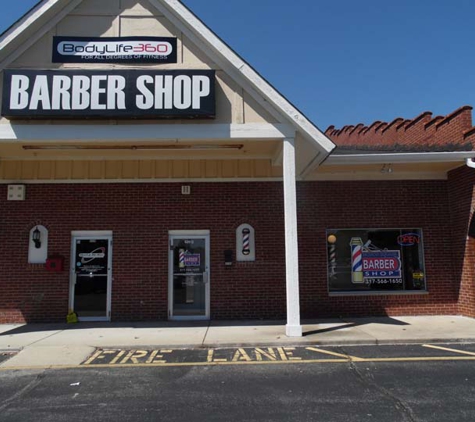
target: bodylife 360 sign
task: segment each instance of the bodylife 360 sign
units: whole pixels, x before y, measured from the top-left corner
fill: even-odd
[[[215,118],[215,70],[182,70],[160,71],[126,70],[96,71],[90,70],[54,71],[5,70],[3,92],[2,115],[11,118],[123,118],[146,119],[175,118]]]
[[[58,37],[54,37],[53,42],[53,63],[167,63],[177,63],[177,39],[170,37],[118,37],[112,38]]]

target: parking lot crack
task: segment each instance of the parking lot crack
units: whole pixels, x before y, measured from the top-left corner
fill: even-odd
[[[361,372],[355,363],[355,362],[350,360],[348,364],[351,371],[356,377],[360,382],[368,387],[376,390],[385,397],[389,399],[393,403],[395,408],[399,411],[403,419],[401,420],[408,422],[419,422],[419,420],[416,416],[414,412],[407,402],[402,399],[398,397],[393,393],[376,382],[373,377]]]
[[[37,387],[45,376],[45,373],[40,373],[42,374],[39,374],[31,381],[24,387],[9,398],[1,402],[0,403],[0,411],[2,411],[14,402],[20,399],[25,395]]]

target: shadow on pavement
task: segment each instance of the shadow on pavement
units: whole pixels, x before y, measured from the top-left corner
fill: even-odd
[[[389,317],[378,317],[374,318],[357,318],[350,321],[343,319],[333,322],[334,326],[327,327],[310,331],[304,331],[303,336],[308,336],[318,334],[337,331],[345,329],[354,328],[360,326],[377,323],[378,324],[398,326],[406,326],[411,324]],[[328,324],[332,322],[324,322],[320,321],[313,324],[309,322],[308,324],[311,325]],[[304,325],[308,325],[305,322]]]
[[[221,321],[169,321],[147,322],[82,322],[75,324],[58,323],[44,324],[27,324],[10,328],[7,325],[3,330],[0,324],[0,337],[21,334],[70,330],[71,331],[79,331],[87,329],[113,329],[122,328],[133,329],[168,328],[221,327],[285,326],[286,322],[281,320],[277,321],[256,320],[242,321]],[[376,317],[374,318],[358,318],[350,320],[340,319],[330,319],[308,320],[302,321],[304,328],[304,336],[336,331],[376,323],[397,326],[411,325],[410,324],[388,317]],[[305,332],[305,326],[313,326],[324,325],[324,327]]]

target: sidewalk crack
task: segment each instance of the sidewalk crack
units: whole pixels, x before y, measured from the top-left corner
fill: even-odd
[[[22,349],[25,349],[34,345],[38,343],[48,339],[54,336],[64,332],[67,330],[65,329],[61,330],[58,330],[58,331],[51,334],[36,341],[29,344]]]
[[[204,344],[205,344],[208,333],[210,329],[211,323],[211,321],[209,321],[208,324],[208,326],[204,335],[203,340],[201,344],[201,348],[204,348]]]

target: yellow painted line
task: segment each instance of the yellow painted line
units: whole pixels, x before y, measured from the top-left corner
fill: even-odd
[[[426,344],[424,344],[423,347],[435,349],[452,352],[460,354],[464,354],[472,356],[475,356],[475,353],[471,352],[465,351],[449,348],[438,346]]]
[[[307,347],[306,350],[312,351],[324,354],[326,354],[338,357],[344,358],[348,360],[357,361],[362,361],[362,358],[355,357],[355,356],[339,354],[339,353],[329,351],[317,348],[311,347]]]
[[[102,350],[98,350],[83,364],[85,365],[89,365],[91,363],[102,354]]]
[[[0,372],[24,370],[46,370],[77,369],[129,368],[172,367],[209,366],[253,365],[305,364],[318,363],[349,363],[349,358],[343,359],[322,359],[294,361],[290,360],[284,361],[259,361],[217,362],[191,362],[151,364],[118,364],[112,365],[108,364],[86,365],[53,365],[41,366],[19,367],[0,367]],[[373,362],[417,362],[456,361],[475,361],[475,357],[469,357],[456,356],[452,357],[415,357],[393,358],[358,358],[358,362],[370,363]]]

